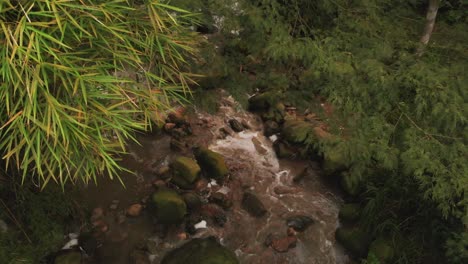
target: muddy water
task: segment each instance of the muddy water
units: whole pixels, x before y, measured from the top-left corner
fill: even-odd
[[[314,162],[278,160],[272,147],[272,140],[263,136],[261,123],[256,116],[242,111],[231,98],[225,98],[218,114],[195,113],[191,119],[194,135],[188,141],[190,145],[204,145],[224,155],[230,171],[229,180],[222,185],[210,185],[210,192],[222,191],[232,198],[233,206],[227,213],[227,223],[222,227],[217,226],[207,218],[208,227],[197,231],[194,237],[217,236],[224,245],[236,252],[241,264],[286,263],[303,264],[324,263],[347,263],[348,258],[336,244],[334,237],[334,233],[338,225],[337,214],[341,200],[332,190],[321,181],[318,167]],[[137,248],[145,248],[148,239],[159,240],[158,231],[145,210],[142,216],[128,219],[123,223],[118,223],[118,217],[128,205],[145,198],[152,190],[149,183],[155,179],[154,171],[167,164],[180,153],[173,153],[169,147],[169,138],[165,136],[140,136],[141,145],[129,145],[130,154],[122,161],[130,169],[136,171],[136,175],[124,175],[123,179],[126,183],[127,189],[122,189],[117,182],[104,182],[97,187],[91,187],[86,191],[88,202],[96,207],[108,208],[113,200],[119,200],[119,208],[113,212],[107,209],[109,218],[109,231],[102,239],[103,245],[98,251],[100,258],[96,263],[131,263],[128,256]],[[279,253],[263,244],[268,236],[285,237],[287,230],[286,218],[299,215],[308,216],[315,222],[303,232],[297,234],[296,246],[283,253]],[[268,212],[265,216],[258,218],[251,217],[241,206],[242,195],[245,189],[255,193],[264,204]],[[174,228],[169,231],[159,249],[145,253],[152,263],[158,263],[165,252],[183,243],[177,235],[184,231],[180,228]],[[233,118],[240,120],[249,128],[239,133],[229,132],[227,136],[220,132],[220,128],[227,127],[228,121]],[[306,169],[306,175],[300,183],[293,183],[292,179]],[[192,155],[187,149],[186,155]]]

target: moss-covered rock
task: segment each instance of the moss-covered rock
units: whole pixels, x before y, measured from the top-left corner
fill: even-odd
[[[163,188],[153,193],[151,201],[157,218],[160,223],[165,224],[177,224],[181,223],[183,219],[187,212],[187,208],[185,203],[182,197],[176,192],[170,189]]]
[[[195,160],[187,157],[177,157],[172,164],[173,172],[174,170],[173,176],[171,181],[178,186],[186,189],[191,188],[194,183],[197,179],[201,171],[200,167]]]
[[[238,264],[239,262],[233,252],[219,244],[214,237],[210,237],[203,239],[193,239],[180,247],[171,251],[165,256],[161,262],[161,264],[233,264]]]
[[[325,153],[322,164],[322,167],[324,174],[329,176],[334,175],[340,175],[338,174],[344,171],[348,168],[348,163],[344,151],[338,149],[334,150],[335,149],[330,149]]]
[[[394,250],[392,246],[391,241],[389,241],[383,238],[378,238],[372,242],[369,249],[368,257],[368,259],[372,253],[377,259],[378,259],[381,264],[389,263],[393,263],[391,262],[394,256]]]
[[[282,123],[284,121],[285,113],[286,113],[284,104],[280,103],[276,103],[276,104],[268,108],[268,110],[262,114],[262,118],[265,122],[266,121],[270,120],[278,123]]]
[[[269,109],[270,107],[274,106],[280,101],[282,97],[281,92],[277,91],[268,91],[254,96],[249,99],[249,110],[256,111],[265,111]]]
[[[335,235],[336,239],[343,247],[349,251],[354,255],[359,257],[363,257],[367,255],[368,247],[369,249],[370,240],[369,235],[360,228],[358,227],[346,228],[348,227],[341,227],[336,230]]]
[[[341,208],[339,214],[339,218],[342,222],[347,223],[354,223],[359,219],[361,211],[360,206],[359,204],[355,203],[350,203],[348,204],[344,204]]]
[[[55,257],[54,264],[81,264],[81,260],[82,258],[81,253],[78,251],[72,250],[70,250],[68,251],[61,252],[56,258]]]
[[[193,192],[189,192],[191,193],[187,193],[183,194],[183,198],[189,210],[194,211],[200,209],[202,205],[202,201],[200,196]]]
[[[341,175],[340,183],[343,190],[348,194],[352,196],[355,196],[359,194],[362,188],[362,179],[359,175],[355,174],[351,174],[347,172],[342,172]]]
[[[281,133],[282,138],[288,142],[292,144],[296,144],[311,143],[317,141],[317,137],[316,137],[314,129],[314,125],[311,123],[299,120],[287,120],[284,124]]]
[[[200,147],[195,149],[194,153],[198,163],[204,172],[207,177],[212,178],[218,180],[222,180],[228,173],[228,169],[225,163],[224,157],[220,154],[216,152],[209,150],[210,149]]]

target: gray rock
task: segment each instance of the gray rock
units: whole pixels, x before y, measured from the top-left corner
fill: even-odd
[[[288,218],[287,221],[287,225],[288,227],[292,227],[295,231],[302,232],[306,230],[314,221],[313,219],[307,216],[301,215],[296,215],[298,216],[293,216]]]

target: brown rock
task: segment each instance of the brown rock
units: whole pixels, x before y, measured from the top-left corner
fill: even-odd
[[[275,189],[274,190],[275,194],[279,195],[286,194],[292,194],[297,193],[298,190],[295,188],[293,188],[285,186],[277,186],[273,188]]]
[[[92,225],[94,229],[98,231],[103,233],[107,232],[109,228],[108,227],[107,223],[105,221],[101,220],[97,220],[93,222],[92,221]]]
[[[287,230],[287,235],[290,236],[295,236],[297,233],[295,229],[291,227],[290,226]]]
[[[142,205],[137,203],[138,204],[134,204],[129,207],[126,212],[128,216],[135,217],[139,216],[140,215],[143,208],[143,206]]]
[[[152,184],[154,188],[159,189],[166,186],[166,182],[162,180],[154,180]]]
[[[206,179],[202,178],[200,179],[195,183],[195,187],[194,188],[196,192],[200,193],[205,191],[206,190],[208,185],[208,181]]]
[[[183,232],[178,234],[177,233],[177,238],[180,240],[186,240],[188,237],[187,233]]]
[[[283,252],[287,252],[290,248],[294,248],[296,246],[297,238],[294,236],[287,236],[272,241],[271,245],[274,250],[281,253]]]
[[[168,132],[169,132],[176,127],[176,124],[174,123],[165,123],[164,128],[165,131]]]

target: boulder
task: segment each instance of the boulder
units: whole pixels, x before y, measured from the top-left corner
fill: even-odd
[[[160,264],[188,264],[186,263],[195,264],[237,264],[239,263],[234,252],[224,247],[218,243],[214,237],[209,237],[203,239],[197,238],[191,240],[180,247],[173,250],[166,254],[162,260]]]
[[[393,263],[392,260],[394,256],[394,249],[393,249],[391,241],[388,240],[384,238],[378,238],[372,242],[369,249],[368,257],[368,259],[372,253],[377,259],[378,259],[379,263],[383,264],[388,263]]]
[[[183,199],[179,194],[174,191],[170,189],[162,188],[155,192],[152,196],[151,201],[155,211],[156,216],[159,222],[163,224],[177,224],[181,223],[183,219],[187,212],[187,207]]]
[[[250,192],[245,192],[243,196],[242,203],[242,208],[248,212],[251,215],[258,218],[264,216],[267,212],[264,205],[258,197],[254,194]]]
[[[271,120],[277,123],[282,123],[284,120],[286,113],[285,106],[281,103],[277,103],[268,109],[268,111],[264,112],[262,115],[262,119],[265,121]]]
[[[181,157],[176,158],[172,164],[173,172],[174,172],[171,181],[178,186],[182,188],[188,189],[192,187],[197,179],[201,171],[200,167],[195,160],[190,158],[181,156]]]
[[[210,149],[200,147],[194,149],[194,153],[197,161],[201,168],[204,172],[207,177],[212,178],[218,180],[222,180],[228,173],[228,169],[225,163],[224,157],[220,154],[216,152],[209,150]]]
[[[349,251],[354,255],[358,257],[362,257],[366,256],[369,247],[370,241],[369,235],[360,228],[358,227],[341,227],[336,230],[335,235],[336,239],[339,243],[343,245],[343,247]]]
[[[341,208],[339,212],[339,219],[344,223],[354,223],[358,221],[361,213],[360,204],[354,203],[347,203],[349,204],[344,204]]]
[[[81,264],[82,256],[81,257],[81,252],[77,250],[67,250],[65,251],[59,252],[54,261],[54,264]]]
[[[241,123],[240,121],[239,123],[239,121],[235,119],[231,119],[230,121],[229,119],[229,124],[232,129],[236,132],[240,132],[244,130],[244,128]]]
[[[299,232],[303,232],[315,221],[310,217],[302,215],[296,215],[298,216],[293,216],[288,218],[286,222],[288,227],[292,227],[295,231]]]

